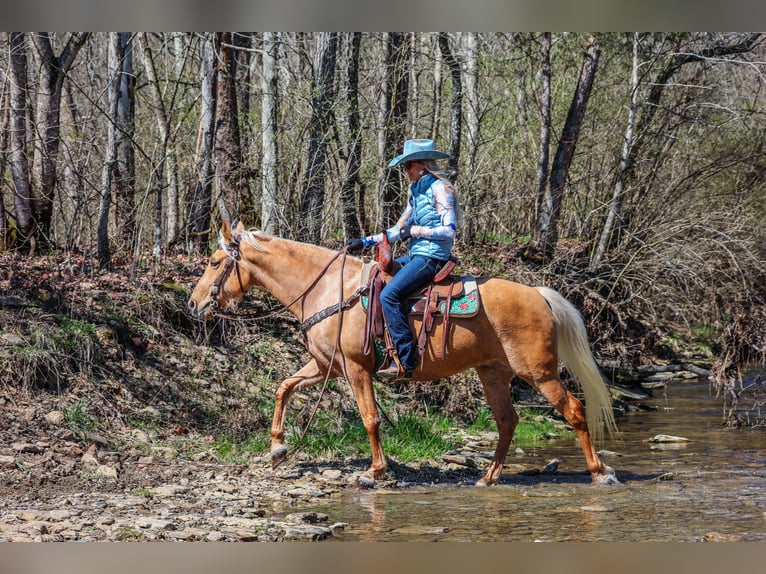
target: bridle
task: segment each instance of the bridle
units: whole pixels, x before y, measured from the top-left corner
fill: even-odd
[[[211,298],[211,305],[214,309],[219,307],[218,299],[223,285],[227,280],[232,271],[235,270],[241,291],[244,295],[245,289],[242,282],[239,266],[241,256],[239,246],[239,241],[232,239],[229,246],[222,246],[227,255],[223,270],[212,285],[210,290]]]

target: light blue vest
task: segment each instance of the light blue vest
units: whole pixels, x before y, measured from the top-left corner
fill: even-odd
[[[442,225],[440,216],[437,211],[433,191],[433,185],[444,184],[437,179],[421,194],[416,191],[417,186],[413,186],[413,194],[410,199],[412,207],[411,223],[415,225],[434,228]],[[411,238],[408,243],[410,255],[421,255],[440,260],[447,260],[450,256],[453,244],[453,239],[422,238]]]

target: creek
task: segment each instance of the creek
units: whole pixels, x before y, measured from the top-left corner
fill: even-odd
[[[315,508],[348,525],[332,539],[338,541],[637,541],[766,540],[766,433],[763,428],[730,429],[722,425],[722,402],[712,394],[708,382],[685,382],[673,380],[663,389],[655,389],[653,397],[641,402],[652,409],[628,413],[618,418],[621,440],[606,439],[598,448],[605,452],[602,459],[616,470],[621,485],[606,487],[593,486],[584,466],[584,458],[576,439],[559,439],[523,449],[524,453],[515,453],[512,445],[505,472],[497,485],[481,489],[468,484],[443,484],[390,489],[350,490]],[[560,460],[558,471],[552,474],[524,475],[512,470],[514,462],[528,459],[536,456],[542,466],[554,457]],[[686,438],[684,442],[651,442],[659,434]]]

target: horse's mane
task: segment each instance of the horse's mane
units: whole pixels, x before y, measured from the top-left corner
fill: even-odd
[[[323,246],[305,243],[276,236],[267,233],[257,228],[251,228],[241,232],[239,239],[240,242],[244,242],[261,252],[266,252],[267,250],[263,243],[274,239],[303,246],[311,246],[331,253],[335,252],[333,250]],[[218,246],[225,251],[230,251],[232,246],[225,240],[222,231],[219,231],[218,238]]]

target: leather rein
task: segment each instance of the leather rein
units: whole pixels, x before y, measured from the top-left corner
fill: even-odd
[[[211,287],[212,307],[219,308],[218,298],[223,286],[232,272],[236,272],[240,288],[244,295],[245,290],[241,277],[239,266],[241,255],[239,247],[239,241],[232,239],[229,246],[224,248],[227,253],[227,258],[222,271]],[[309,328],[327,318],[346,309],[367,290],[367,285],[360,285],[350,296],[312,315],[300,323],[299,328],[301,334],[305,342],[306,332]],[[308,287],[289,303],[282,306],[286,311],[312,290],[337,258],[343,255],[343,264],[348,248],[344,247],[334,255]],[[243,318],[222,313],[216,313],[217,317],[233,320],[244,320]],[[277,316],[278,311],[270,314],[257,317],[261,319]],[[344,265],[341,270],[341,298],[342,296],[342,274]]]

